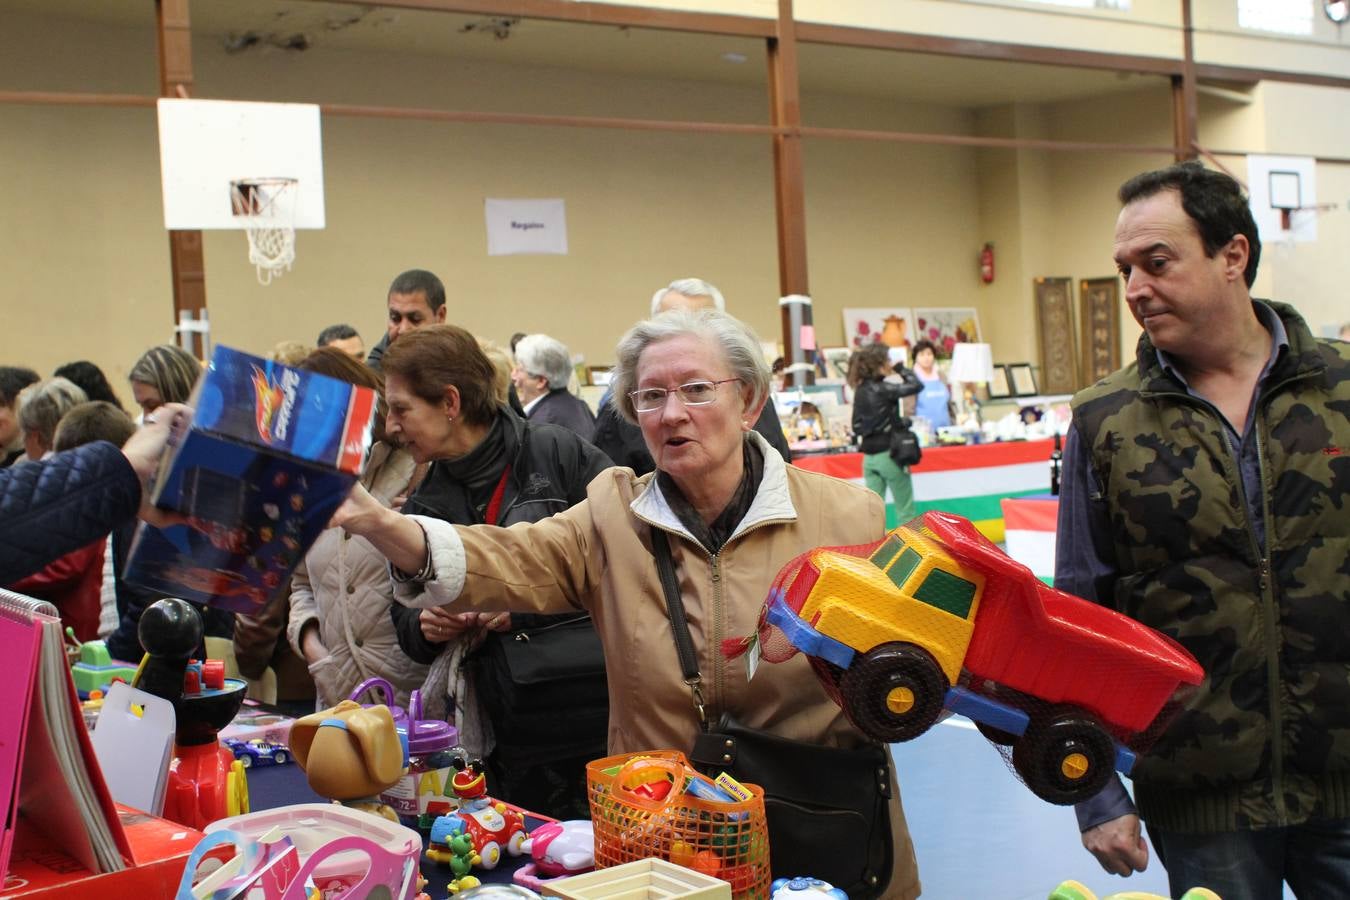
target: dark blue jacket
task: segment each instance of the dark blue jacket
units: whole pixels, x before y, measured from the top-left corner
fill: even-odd
[[[8,584],[39,570],[52,561],[109,534],[121,524],[134,518],[141,502],[140,480],[120,450],[111,443],[99,441],[56,454],[47,460],[23,463],[0,470],[0,584]]]

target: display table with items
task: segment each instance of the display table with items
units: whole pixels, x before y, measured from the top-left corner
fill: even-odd
[[[1044,494],[1050,487],[1050,460],[1055,447],[1052,439],[942,447],[924,447],[921,462],[911,467],[916,513],[938,510],[969,518],[985,536],[996,542],[1004,541],[1004,515],[1000,503],[1005,498]],[[792,464],[806,469],[861,483],[863,462],[862,453],[832,453],[795,457]],[[895,527],[894,512],[888,503],[888,527]]]

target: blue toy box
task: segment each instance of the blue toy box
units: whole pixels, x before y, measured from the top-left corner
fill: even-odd
[[[256,613],[286,586],[289,575],[321,532],[362,470],[377,401],[373,390],[265,360],[223,346],[217,347],[191,401],[195,414],[189,430],[162,463],[151,492],[155,505],[185,514],[189,523],[161,529],[142,523],[132,545],[124,576],[130,581],[158,593],[246,613]]]

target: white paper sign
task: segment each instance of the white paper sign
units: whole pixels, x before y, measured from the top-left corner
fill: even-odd
[[[488,252],[490,256],[524,254],[552,254],[567,255],[568,249],[564,199],[504,199],[486,198],[485,206]]]
[[[1247,159],[1250,206],[1263,242],[1293,241],[1298,242],[1313,242],[1317,240],[1317,209],[1315,159],[1310,157],[1297,157],[1249,155]]]

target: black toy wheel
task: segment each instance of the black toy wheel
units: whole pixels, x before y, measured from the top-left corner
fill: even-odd
[[[934,724],[941,713],[948,681],[933,657],[921,648],[908,644],[895,643],[878,647],[856,661],[843,674],[840,687],[850,718],[857,727],[872,738],[887,743],[908,741],[924,733]]]
[[[1024,736],[1013,745],[1013,765],[1028,787],[1043,800],[1058,805],[1070,805],[1095,796],[1103,787],[1114,769],[1114,745],[1111,737],[1092,715],[1076,710],[1063,710],[1034,721]]]
[[[253,761],[251,756],[246,754],[236,757],[243,768],[247,769],[253,767]]]
[[[273,760],[275,764],[280,765],[285,764],[289,758],[285,751],[278,750],[273,753]]]

